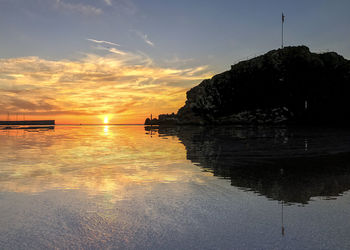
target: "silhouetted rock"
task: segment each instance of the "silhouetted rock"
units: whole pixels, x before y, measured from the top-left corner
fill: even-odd
[[[309,123],[348,123],[350,119],[350,62],[334,52],[320,54],[312,53],[306,46],[286,47],[282,49],[273,50],[261,56],[233,65],[229,71],[224,72],[204,81],[187,92],[187,100],[185,106],[179,109],[177,119],[177,124],[269,124],[292,123],[302,124]]]
[[[151,122],[150,118],[146,118],[144,125],[150,125],[151,123]]]
[[[153,119],[147,118],[146,119],[144,125],[159,125],[159,122],[157,118],[151,118]]]
[[[171,114],[162,114],[158,116],[158,120],[157,118],[153,118],[152,120],[149,118],[146,119],[144,125],[176,125],[177,123],[177,116],[173,113]]]
[[[177,116],[173,113],[171,114],[165,114],[159,115],[158,119],[159,123],[159,125],[175,125],[177,122]]]

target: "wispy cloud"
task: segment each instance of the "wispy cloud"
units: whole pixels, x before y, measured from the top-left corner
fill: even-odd
[[[154,43],[147,38],[149,37],[145,34],[141,36],[146,43],[151,46],[154,47]]]
[[[162,60],[162,64],[167,66],[168,67],[188,67],[190,65],[194,65],[196,62],[197,61],[193,58],[180,58],[176,55],[172,55],[174,56],[170,58],[166,58]]]
[[[118,122],[143,122],[145,115],[150,112],[154,114],[174,112],[185,103],[185,93],[189,88],[198,83],[203,79],[211,77],[212,73],[204,66],[185,68],[172,68],[156,65],[150,57],[141,52],[134,52],[102,47],[107,53],[106,55],[86,54],[79,60],[48,60],[37,57],[31,57],[0,59],[0,109],[4,118],[7,112],[23,112],[37,116],[54,116],[60,122],[100,122],[99,115],[108,114],[118,118]]]
[[[56,7],[67,10],[81,13],[87,15],[99,15],[103,13],[102,9],[90,5],[79,3],[69,3],[62,0],[56,0]]]
[[[119,46],[121,45],[112,42],[100,40],[98,40],[87,38],[89,39],[85,39],[87,40],[95,43],[102,44],[106,44],[114,46]]]
[[[130,30],[132,31],[138,36],[147,44],[150,46],[154,47],[155,45],[148,37],[148,35],[136,30]]]
[[[104,1],[107,5],[112,6],[112,0],[104,0]]]
[[[122,55],[126,55],[126,52],[119,50],[115,48],[109,48],[108,51],[112,53]]]

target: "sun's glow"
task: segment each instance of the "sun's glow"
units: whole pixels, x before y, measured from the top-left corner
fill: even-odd
[[[106,116],[105,115],[103,122],[105,123],[103,124],[108,124],[109,122],[109,118]]]
[[[158,65],[142,53],[134,52],[125,52],[116,54],[114,50],[102,56],[95,54],[86,54],[74,60],[48,60],[36,57],[0,58],[0,120],[6,120],[9,114],[24,113],[27,119],[48,120],[54,119],[57,123],[66,124],[77,123],[92,124],[128,123],[143,124],[146,116],[151,113],[155,116],[159,114],[175,112],[186,102],[186,91],[202,80],[212,76],[208,66],[191,66],[179,68],[175,65]],[[85,82],[84,88],[80,87],[82,82]],[[119,117],[116,121],[114,117]]]

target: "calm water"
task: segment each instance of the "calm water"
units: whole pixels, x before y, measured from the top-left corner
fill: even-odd
[[[230,127],[216,128],[195,128],[187,127],[155,130],[138,126],[56,126],[55,130],[30,131],[22,130],[0,130],[0,249],[94,248],[147,249],[350,249],[350,130],[339,129],[255,128]]]

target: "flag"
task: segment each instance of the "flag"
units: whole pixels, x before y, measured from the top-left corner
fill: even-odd
[[[282,14],[282,23],[284,23],[285,19],[285,17],[283,13]]]

